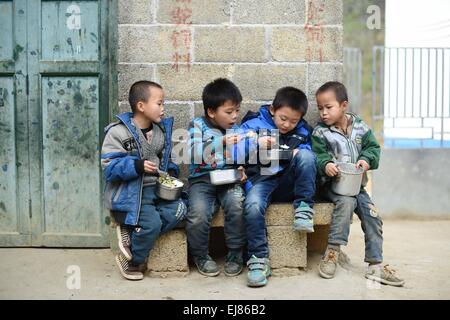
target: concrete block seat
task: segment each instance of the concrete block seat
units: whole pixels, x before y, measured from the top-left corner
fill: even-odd
[[[316,203],[314,207],[315,213],[314,220],[315,232],[310,234],[300,233],[293,230],[293,208],[291,203],[279,203],[270,205],[266,216],[266,220],[270,252],[271,265],[273,269],[274,275],[294,275],[300,273],[307,265],[307,251],[323,252],[326,248],[328,231],[334,205],[330,203]],[[183,221],[177,228],[160,237],[150,255],[148,265],[148,275],[153,276],[159,276],[163,277],[170,276],[186,276],[189,272],[187,244],[186,234],[184,230],[185,223]],[[222,209],[213,217],[212,228],[221,228],[224,224],[224,217]],[[113,228],[111,234],[111,249],[117,253],[117,238]]]

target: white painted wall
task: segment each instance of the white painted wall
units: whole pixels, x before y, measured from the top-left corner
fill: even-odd
[[[385,124],[385,137],[390,138],[410,138],[417,139],[431,137],[437,140],[441,139],[442,131],[444,140],[450,140],[450,50],[442,51],[425,51],[415,50],[406,50],[406,56],[401,49],[398,60],[396,52],[386,53],[385,60],[385,116],[387,120]],[[417,47],[450,48],[450,0],[386,0],[386,47]],[[395,117],[396,127],[404,125],[405,129],[389,129]],[[421,118],[425,118],[423,124],[426,128],[422,129]],[[413,117],[403,121],[402,117]]]

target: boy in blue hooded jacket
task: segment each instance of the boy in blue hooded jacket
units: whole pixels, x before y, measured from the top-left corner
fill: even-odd
[[[174,176],[178,176],[178,167],[170,160],[172,145],[171,141],[173,118],[161,118],[164,114],[164,95],[162,87],[158,84],[150,81],[138,81],[131,86],[129,93],[129,101],[132,111],[117,115],[119,121],[111,124],[105,129],[105,137],[102,148],[101,161],[106,183],[105,190],[105,199],[106,207],[110,210],[118,224],[116,228],[120,251],[116,258],[116,262],[123,277],[129,280],[139,280],[143,279],[142,267],[146,261],[157,238],[162,234],[172,229],[186,216],[187,210],[186,206],[182,200],[169,201],[158,198],[155,192],[158,169],[167,172]]]
[[[306,95],[299,89],[292,87],[285,87],[278,90],[271,106],[263,105],[257,113],[249,112],[243,120],[241,126],[242,130],[252,130],[258,133],[258,147],[259,155],[266,149],[273,147],[293,150],[293,158],[289,160],[279,160],[279,163],[271,163],[270,166],[265,166],[258,157],[257,163],[246,167],[246,173],[248,177],[246,188],[246,198],[244,204],[244,219],[245,217],[248,251],[248,273],[247,278],[249,286],[264,286],[267,282],[267,277],[271,274],[269,262],[269,250],[266,232],[265,215],[266,210],[271,202],[293,202],[295,212],[293,228],[300,232],[313,232],[313,197],[315,193],[315,185],[316,173],[315,156],[311,149],[311,128],[303,118],[307,111],[308,103]]]

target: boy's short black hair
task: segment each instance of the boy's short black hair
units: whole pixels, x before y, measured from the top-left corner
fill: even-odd
[[[202,97],[205,115],[207,116],[207,110],[210,109],[215,110],[226,102],[230,101],[238,106],[242,101],[242,96],[239,89],[234,83],[227,79],[223,78],[218,78],[207,84],[203,90]]]
[[[308,109],[308,101],[306,96],[304,92],[294,87],[287,86],[289,87],[284,87],[279,89],[276,93],[276,95],[272,103],[274,111],[282,107],[286,106],[291,108],[296,111],[300,112],[303,115],[305,115]]]
[[[331,90],[335,93],[336,99],[340,104],[346,101],[348,101],[348,96],[346,87],[342,83],[335,81],[331,81],[322,85],[316,92],[316,96],[324,92]]]
[[[132,84],[129,91],[129,102],[132,112],[135,113],[137,104],[139,102],[147,102],[150,96],[149,87],[155,87],[161,89],[162,89],[162,86],[157,83],[151,81],[143,80],[142,81],[138,81]]]

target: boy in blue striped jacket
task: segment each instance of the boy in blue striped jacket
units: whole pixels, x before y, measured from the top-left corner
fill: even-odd
[[[224,271],[227,276],[235,276],[241,273],[243,268],[243,248],[246,242],[243,213],[244,191],[240,182],[223,185],[213,185],[210,180],[210,172],[216,170],[238,168],[235,159],[235,152],[240,139],[237,133],[238,128],[236,124],[242,99],[239,89],[229,80],[220,78],[213,81],[204,88],[202,96],[204,108],[204,116],[193,119],[189,127],[189,147],[191,161],[189,171],[189,209],[187,217],[186,230],[190,253],[200,273],[207,276],[217,276],[220,272],[219,268],[216,263],[209,255],[209,234],[212,217],[220,205],[223,207],[225,216],[224,227],[226,245],[229,251],[226,257]],[[241,183],[245,181],[246,177],[241,167],[242,175]],[[231,146],[232,151],[227,154],[230,149],[225,146]],[[230,156],[233,161],[229,161]]]

